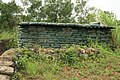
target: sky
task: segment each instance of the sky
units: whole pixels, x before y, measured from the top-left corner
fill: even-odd
[[[120,0],[89,0],[88,5],[92,7],[93,7],[93,6],[97,8],[105,11],[109,11],[115,13],[117,17],[117,19],[119,19],[120,21]]]
[[[116,14],[118,20],[119,19],[120,21],[120,0],[89,0],[88,3],[89,6],[91,7],[95,7],[102,10],[107,11],[114,12],[112,13]],[[10,0],[1,0],[4,2],[8,2],[12,0]],[[17,3],[20,4],[19,2]],[[18,0],[18,1],[19,1],[19,0]]]

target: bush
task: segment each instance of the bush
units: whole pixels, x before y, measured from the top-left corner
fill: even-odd
[[[17,47],[17,36],[16,32],[13,32],[5,31],[1,33],[0,36],[0,40],[4,41],[5,40],[9,40],[6,42],[2,44],[5,44],[5,48],[8,49]]]
[[[60,80],[64,79],[66,77],[63,77],[62,74],[67,76],[66,71],[76,70],[75,71],[80,69],[81,70],[80,73],[82,76],[86,76],[90,74],[89,73],[99,74],[103,74],[104,73],[103,71],[105,70],[98,70],[95,67],[99,67],[99,64],[101,68],[105,67],[107,62],[105,60],[107,59],[108,61],[111,56],[113,56],[113,52],[111,51],[109,47],[107,48],[98,45],[92,46],[99,49],[100,53],[98,54],[94,54],[90,56],[88,55],[87,57],[79,56],[79,58],[77,54],[80,47],[81,48],[88,48],[85,46],[72,45],[72,46],[61,48],[63,49],[45,49],[41,48],[37,50],[40,50],[39,53],[35,53],[34,50],[25,48],[23,49],[21,49],[20,53],[19,51],[16,60],[17,64],[18,68],[17,66],[18,71],[16,71],[22,74],[17,75],[17,72],[16,75],[14,77],[16,76],[18,78],[24,78],[28,80],[34,77],[40,76],[40,78],[38,80],[42,78],[44,80],[53,80],[56,76],[62,76],[62,78],[60,77]],[[71,77],[71,75],[68,80],[75,80],[79,79],[79,78],[75,76]],[[84,72],[83,70],[87,68],[88,70],[89,71]],[[68,72],[71,74],[74,72]],[[106,74],[109,72],[105,72]],[[92,69],[88,69],[90,68],[92,68]],[[98,71],[97,73],[95,72]],[[95,70],[93,69],[95,68]]]
[[[117,26],[115,30],[113,30],[113,39],[114,43],[117,48],[120,48],[120,25],[118,28]]]
[[[64,64],[70,66],[75,65],[78,61],[79,63],[78,59],[79,61],[79,58],[77,54],[78,52],[78,46],[73,45],[69,47],[66,47],[64,52],[60,53],[60,59],[63,65]]]
[[[23,73],[25,74],[21,76],[27,75],[30,76],[34,77],[32,76],[43,75],[44,78],[48,77],[48,74],[51,74],[52,75],[56,73],[57,70],[58,72],[59,67],[58,63],[50,58],[48,57],[52,57],[54,56],[47,55],[44,53],[39,53],[41,54],[35,53],[32,51],[26,48],[25,47],[22,51],[21,50],[17,56],[16,60],[17,64],[17,68],[19,72]]]

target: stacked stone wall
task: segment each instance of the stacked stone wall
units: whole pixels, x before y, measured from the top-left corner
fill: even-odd
[[[20,26],[19,29],[19,42],[18,40],[19,47],[25,46],[26,47],[32,47],[30,46],[35,45],[47,48],[49,47],[58,48],[67,44],[78,44],[82,45],[87,44],[91,39],[93,42],[97,42],[96,41],[100,43],[105,42],[105,43],[109,43],[111,39],[111,30],[106,28],[105,29],[103,28],[93,28],[77,27],[67,27],[63,26],[65,27],[53,26]]]

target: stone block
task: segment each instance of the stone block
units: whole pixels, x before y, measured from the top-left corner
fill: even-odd
[[[32,31],[37,30],[36,26],[30,26],[26,29],[29,31]]]
[[[22,43],[25,42],[27,42],[27,39],[22,39],[24,38],[17,40]]]
[[[27,38],[32,39],[33,38],[37,38],[39,36],[37,35],[29,34],[27,37]]]
[[[38,39],[38,42],[36,43],[44,43],[48,41],[45,39]]]
[[[72,29],[71,32],[76,33],[79,31],[76,29]]]
[[[14,59],[10,56],[0,56],[0,61],[12,61]]]
[[[12,75],[14,72],[14,68],[12,67],[4,66],[0,66],[0,74]]]
[[[64,32],[57,32],[56,34],[57,38],[59,36],[64,36]]]
[[[5,75],[1,75],[0,73],[0,80],[10,80],[10,76]]]
[[[50,44],[50,47],[55,48],[60,48],[62,46],[59,44]]]
[[[45,27],[37,27],[37,31],[45,31],[46,30]]]
[[[72,33],[74,34],[71,36],[78,37],[82,35],[77,33],[77,34]]]
[[[26,30],[22,30],[18,33],[28,33],[28,31]]]
[[[1,60],[3,58],[4,59],[8,61],[11,61],[11,59],[16,57],[16,53],[18,49],[12,48],[8,50],[6,50],[1,56]],[[7,60],[7,59],[8,59],[9,60]]]
[[[0,66],[14,66],[14,62],[12,61],[0,61]]]
[[[53,30],[55,32],[63,31],[62,30],[62,28],[58,27],[54,27]]]
[[[22,36],[19,36],[19,39],[27,39],[29,37],[26,35]]]
[[[52,36],[56,36],[56,33],[54,32],[50,32],[48,33],[47,31],[47,34]]]

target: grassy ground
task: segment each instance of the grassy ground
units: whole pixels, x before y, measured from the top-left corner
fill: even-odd
[[[82,56],[80,57],[76,56],[77,50],[77,48],[73,46],[70,48],[65,48],[65,51],[61,51],[60,49],[59,51],[53,50],[57,53],[63,54],[58,56],[56,55],[47,55],[43,52],[40,52],[40,54],[38,54],[38,51],[34,51],[34,52],[27,49],[20,51],[18,57],[16,58],[17,64],[17,70],[18,70],[14,75],[12,80],[120,80],[120,51],[118,50],[117,50],[113,52],[108,48],[106,47],[97,46],[98,49],[99,47],[100,53],[96,58],[96,55],[85,57],[87,56]],[[17,43],[17,41],[15,33],[7,32],[2,32],[4,33],[0,34],[0,40],[2,39],[6,39],[13,38],[13,40],[6,46],[10,47],[8,48],[15,47]],[[118,47],[119,49],[120,37],[120,27],[117,27],[114,33],[113,32],[114,36],[115,43]]]
[[[19,54],[16,60],[17,62],[18,67],[17,68],[18,70],[13,77],[13,80],[120,80],[120,51],[113,52],[108,48],[106,48],[106,49],[100,46],[97,46],[97,49],[98,47],[100,51],[97,55],[95,54],[91,56],[82,56],[78,57],[76,54],[78,50],[79,47],[77,46],[72,46],[68,48],[65,48],[65,50],[57,50],[49,49],[49,51],[53,51],[53,53],[60,53],[56,55],[55,55],[50,52],[46,53],[39,52],[40,54],[34,52],[27,49],[25,49],[19,52]]]

